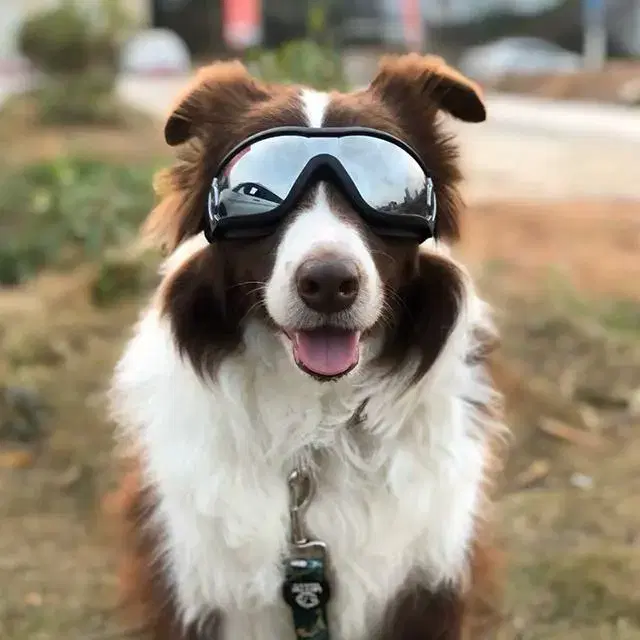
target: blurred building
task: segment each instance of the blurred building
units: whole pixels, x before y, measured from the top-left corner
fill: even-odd
[[[224,53],[229,47],[229,21],[233,20],[237,39],[270,47],[289,39],[306,36],[310,7],[321,5],[326,13],[328,31],[335,42],[343,47],[364,46],[391,48],[404,47],[409,27],[407,8],[416,6],[422,45],[425,49],[441,51],[454,56],[467,47],[509,36],[532,36],[548,40],[573,51],[579,51],[582,46],[582,12],[584,0],[124,0],[124,4],[140,24],[171,29],[183,38],[195,57],[209,57]],[[640,55],[640,0],[604,0],[607,6],[610,38],[610,50],[613,55]],[[17,59],[15,32],[20,22],[29,11],[53,4],[58,0],[0,0],[0,63]],[[101,0],[77,0],[86,7]],[[243,24],[243,15],[256,24]]]
[[[407,7],[414,4],[418,7],[423,46],[428,49],[458,50],[480,43],[509,36],[531,36],[545,39],[577,52],[582,48],[582,23],[584,0],[191,0],[148,0],[152,6],[151,21],[155,26],[173,28],[185,39],[195,55],[206,55],[219,52],[225,46],[221,24],[224,2],[236,6],[256,4],[261,18],[260,32],[262,45],[270,47],[289,39],[303,37],[307,32],[307,21],[310,7],[320,4],[326,12],[329,29],[334,41],[344,46],[377,46],[392,48],[404,45],[407,34]],[[611,52],[615,55],[640,55],[640,0],[602,0],[607,6]]]

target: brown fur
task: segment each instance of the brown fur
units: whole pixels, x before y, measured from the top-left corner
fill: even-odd
[[[152,491],[144,488],[139,464],[133,463],[131,469],[124,477],[117,492],[110,498],[109,510],[117,515],[120,525],[121,555],[118,576],[124,619],[131,628],[141,632],[152,640],[195,640],[206,637],[199,634],[197,629],[183,629],[168,577],[159,555],[160,549],[158,533],[150,521],[154,506]],[[215,631],[220,621],[214,612],[209,622],[210,631]],[[217,640],[216,633],[209,633],[206,640]]]
[[[272,87],[252,78],[239,62],[218,63],[202,70],[168,117],[164,137],[171,146],[179,146],[177,163],[159,176],[155,186],[161,200],[148,219],[144,230],[170,250],[201,230],[207,193],[217,165],[232,147],[250,135],[275,126],[307,124],[296,87]],[[458,239],[462,204],[458,190],[461,178],[456,147],[441,129],[436,117],[441,110],[463,120],[476,123],[486,117],[479,88],[437,58],[412,55],[384,59],[369,89],[348,94],[332,94],[324,126],[367,126],[393,133],[413,146],[433,175],[438,202],[437,233],[452,242]],[[162,312],[171,319],[176,344],[201,376],[214,375],[220,360],[242,347],[242,325],[250,315],[270,324],[262,299],[262,288],[272,269],[275,251],[287,221],[275,234],[258,240],[214,243],[196,255],[162,285],[159,295]],[[458,314],[461,276],[455,267],[439,257],[418,254],[417,245],[378,237],[367,229],[338,191],[330,191],[330,207],[359,228],[369,244],[386,289],[389,314],[384,323],[385,345],[378,363],[391,374],[405,362],[409,349],[417,347],[422,355],[416,378],[426,374],[445,343]],[[126,477],[118,497],[126,550],[120,575],[125,599],[153,640],[220,640],[222,619],[214,610],[204,628],[181,630],[170,581],[159,561],[159,535],[147,521],[155,503],[152,490],[144,488],[137,468]],[[460,640],[465,629],[476,640],[492,616],[492,602],[494,557],[479,536],[470,556],[471,573],[470,590],[432,593],[417,578],[406,586],[384,615],[378,640]],[[481,360],[487,358],[484,352],[469,356]]]
[[[396,100],[409,102],[424,99],[425,95],[430,98],[433,108],[445,110],[454,117],[467,122],[483,122],[486,118],[486,110],[479,85],[464,76],[458,71],[449,66],[442,58],[435,56],[424,56],[415,53],[398,57],[386,57],[382,59],[378,74],[372,83],[372,87],[383,95],[392,96]]]
[[[220,617],[213,611],[209,623],[200,629],[193,627],[185,630],[180,623],[180,615],[165,568],[159,560],[161,551],[159,533],[150,519],[153,513],[155,502],[152,491],[145,487],[139,461],[133,456],[128,459],[129,468],[123,476],[117,490],[108,496],[104,503],[104,510],[118,524],[119,558],[117,574],[122,618],[129,630],[151,640],[220,640]]]

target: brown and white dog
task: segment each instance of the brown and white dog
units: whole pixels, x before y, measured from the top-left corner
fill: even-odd
[[[158,182],[159,202],[146,227],[170,249],[161,283],[118,364],[113,386],[113,407],[123,435],[135,449],[138,469],[125,480],[121,491],[129,545],[122,576],[130,604],[136,604],[153,640],[294,640],[290,613],[281,596],[282,560],[287,555],[289,535],[287,475],[302,459],[311,470],[318,489],[307,513],[307,528],[330,549],[332,595],[328,623],[335,640],[459,640],[468,627],[477,591],[484,595],[492,560],[481,542],[493,442],[502,429],[493,408],[497,395],[486,372],[485,351],[494,334],[486,305],[480,300],[465,269],[450,256],[449,247],[458,239],[461,206],[457,145],[440,127],[443,112],[468,123],[485,120],[485,107],[477,87],[437,58],[413,55],[385,58],[369,87],[350,93],[321,93],[303,87],[268,85],[252,78],[239,62],[218,63],[202,69],[165,124],[166,142],[179,148],[178,161]],[[202,234],[203,213],[213,171],[227,151],[253,133],[283,125],[320,127],[363,126],[385,131],[411,144],[432,173],[438,200],[437,239],[418,244],[377,237],[329,183],[316,184],[273,234],[257,240],[207,243]],[[357,265],[357,296],[348,314],[360,337],[357,365],[346,375],[325,384],[297,367],[291,335],[309,313],[294,274],[309,257],[322,260],[348,259]],[[318,325],[332,320],[316,310]]]

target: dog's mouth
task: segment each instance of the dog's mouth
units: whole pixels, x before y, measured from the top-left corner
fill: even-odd
[[[334,379],[347,374],[358,365],[360,354],[360,342],[361,332],[328,326],[305,330],[288,330],[284,332],[291,339],[294,360],[299,368],[310,375],[325,380]]]

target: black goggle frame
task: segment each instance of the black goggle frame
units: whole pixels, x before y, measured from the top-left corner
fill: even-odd
[[[207,214],[204,227],[205,237],[210,242],[224,238],[244,238],[269,235],[283,218],[290,212],[309,185],[319,178],[328,180],[342,190],[363,220],[379,235],[411,239],[421,242],[436,235],[437,200],[432,177],[415,151],[408,144],[392,135],[379,130],[363,127],[307,127],[289,126],[269,129],[252,135],[231,149],[224,157],[217,169],[207,198]],[[310,158],[298,175],[285,198],[272,209],[261,213],[242,216],[230,216],[220,215],[220,176],[231,161],[246,148],[268,138],[284,136],[295,136],[309,138],[326,138],[350,136],[354,135],[371,137],[384,140],[398,147],[411,156],[425,174],[427,193],[427,209],[423,215],[382,212],[368,204],[363,198],[340,159],[331,154],[321,153]]]

